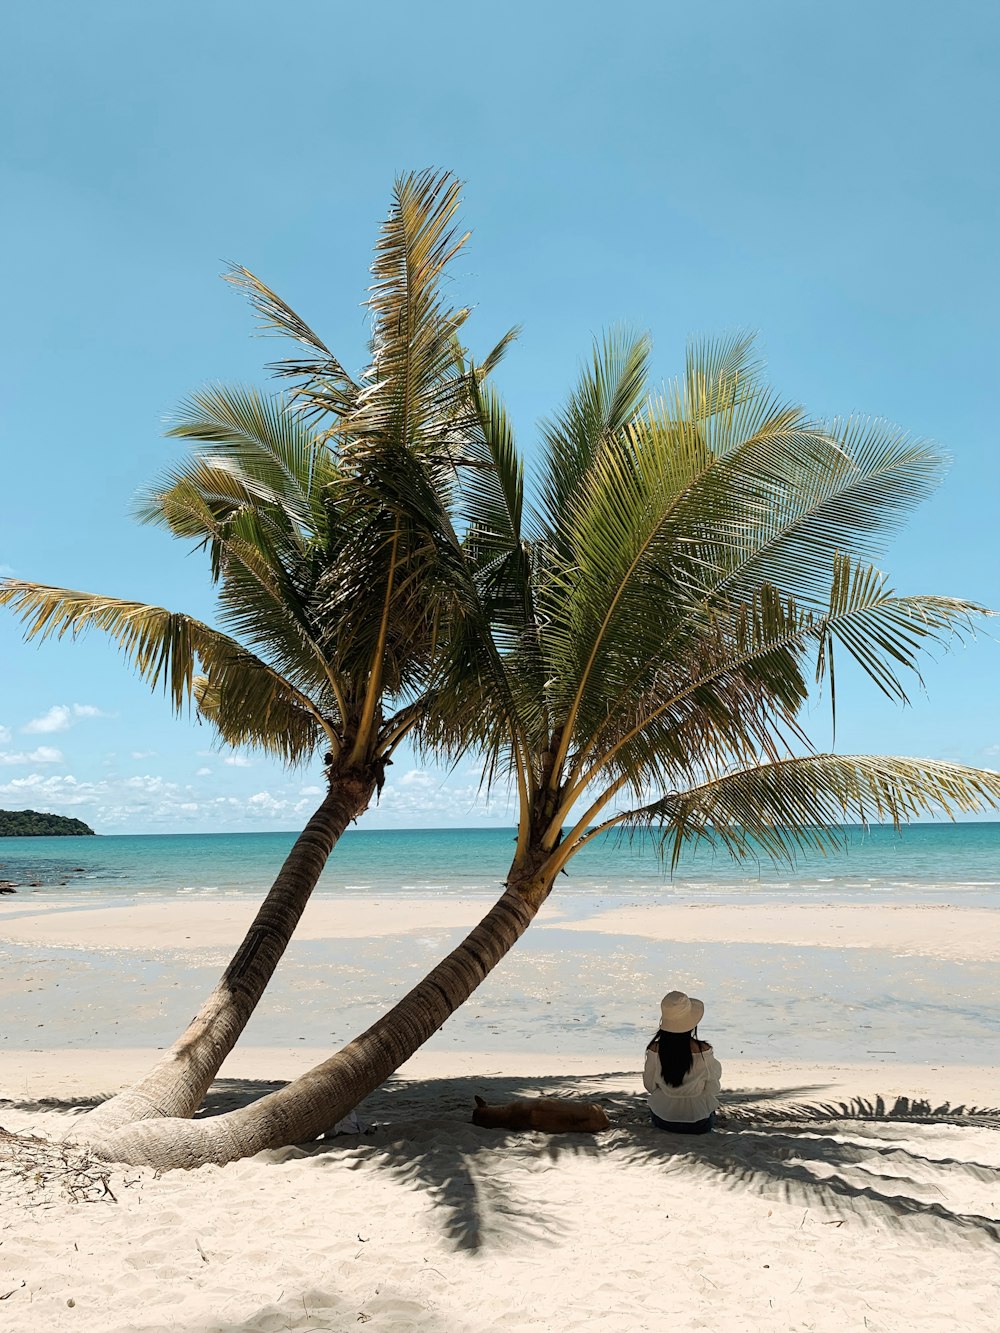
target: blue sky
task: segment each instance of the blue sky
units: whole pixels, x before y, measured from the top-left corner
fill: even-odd
[[[227,261],[244,262],[299,310],[352,367],[363,363],[367,260],[395,173],[432,164],[466,180],[464,218],[475,234],[456,270],[457,295],[477,305],[469,337],[481,348],[514,322],[525,328],[500,377],[523,443],[566,392],[594,332],[622,320],[652,331],[657,377],[677,371],[687,335],[756,328],[776,387],[817,414],[873,412],[937,441],[954,459],[948,482],[894,543],[886,564],[899,591],[952,593],[1000,607],[996,423],[998,189],[993,138],[999,119],[1000,18],[994,6],[975,3],[694,3],[449,5],[173,1],[169,5],[35,0],[7,10],[0,53],[0,210],[6,313],[0,329],[0,569],[20,577],[137,598],[211,618],[211,597],[200,557],[128,518],[130,497],[176,454],[162,423],[181,397],[208,380],[260,380],[276,345],[253,338],[250,314],[218,276]],[[318,773],[287,774],[264,759],[214,751],[208,729],[170,716],[100,638],[28,648],[11,616],[0,618],[0,806],[74,813],[106,832],[296,827],[316,801]],[[911,709],[894,709],[858,680],[838,681],[838,748],[916,754],[994,766],[1000,749],[997,645],[988,626],[974,643],[930,662]],[[403,757],[368,826],[509,822],[505,804],[477,802],[474,768],[443,775]],[[828,738],[827,708],[816,704],[815,737]]]

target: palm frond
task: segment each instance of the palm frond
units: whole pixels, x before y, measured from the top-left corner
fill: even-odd
[[[670,759],[674,781],[706,753],[716,760],[726,747],[736,747],[741,734],[762,746],[780,745],[778,731],[787,731],[807,692],[801,665],[804,651],[817,648],[817,682],[832,672],[833,645],[838,642],[885,695],[898,702],[907,703],[904,671],[919,677],[919,654],[927,647],[973,631],[975,618],[989,613],[981,605],[960,599],[928,596],[896,597],[880,572],[839,556],[834,563],[828,612],[818,616],[764,584],[751,603],[711,617],[693,644],[691,658],[679,656],[659,665],[643,689],[647,673],[640,670],[630,682],[605,681],[606,716],[578,754],[576,783],[587,787],[604,767],[615,777],[624,774],[636,789],[665,777],[664,761]],[[690,728],[694,717],[702,719],[695,744]],[[616,695],[608,700],[609,686],[618,686]]]
[[[962,599],[930,595],[898,596],[889,588],[886,576],[873,568],[840,555],[835,557],[827,615],[812,619],[807,633],[818,643],[816,678],[819,683],[832,671],[833,643],[839,643],[886,696],[902,703],[909,701],[900,671],[912,672],[919,681],[919,654],[930,644],[941,644],[954,636],[973,632],[976,618],[993,614],[985,606]]]
[[[253,389],[219,386],[196,395],[184,407],[172,434],[197,442],[192,456],[170,469],[138,498],[136,513],[141,520],[167,527],[174,535],[196,541],[209,552],[213,580],[218,584],[223,625],[321,703],[343,711],[348,690],[331,653],[336,649],[316,591],[324,570],[343,565],[350,518],[344,504],[347,475],[302,416],[279,395],[264,395]]]
[[[313,530],[317,520],[317,491],[337,478],[337,470],[332,459],[300,412],[293,409],[281,395],[266,395],[251,387],[221,385],[202,390],[182,405],[167,435],[212,446],[199,455],[209,457],[214,468],[227,468],[245,483],[249,492],[266,502],[282,504],[296,523]]]
[[[881,554],[887,538],[903,519],[940,481],[944,460],[931,446],[880,420],[848,420],[802,433],[810,448],[790,471],[771,477],[772,504],[748,515],[742,548],[735,548],[729,567],[712,592],[740,599],[762,581],[770,582],[802,601],[826,601],[828,564],[838,553],[869,561]]]
[[[520,336],[522,325],[515,325],[505,332],[489,352],[475,364],[473,369],[477,381],[481,381],[490,376],[499,364],[512,344]]]
[[[721,845],[737,859],[765,855],[778,859],[790,859],[797,850],[828,850],[841,844],[843,823],[891,822],[895,826],[927,815],[972,813],[1000,806],[1000,773],[942,761],[879,756],[822,754],[787,759],[713,777],[685,791],[671,792],[649,804],[616,816],[611,823],[631,829],[654,829],[675,866],[687,844],[702,839]]]
[[[252,679],[259,698],[262,690],[273,693],[275,709],[295,707],[311,716],[314,731],[321,720],[312,703],[274,670],[232,638],[191,617],[156,606],[72,590],[8,579],[0,583],[0,605],[10,606],[26,625],[25,638],[41,642],[53,637],[75,636],[94,628],[106,634],[117,644],[125,659],[154,690],[161,686],[178,714],[191,704],[199,665],[219,687],[235,692],[233,681]]]
[[[321,747],[336,750],[339,743],[339,719],[322,715],[309,699],[251,653],[233,652],[228,655],[213,657],[209,673],[194,677],[193,690],[199,713],[213,724],[222,741],[231,746],[260,749],[288,765],[299,765],[309,761]]]
[[[650,340],[646,334],[635,334],[625,328],[607,332],[601,341],[595,342],[590,363],[583,368],[577,384],[564,408],[553,420],[542,424],[542,435],[546,450],[541,483],[544,510],[554,533],[559,531],[560,517],[567,509],[604,441],[626,427],[637,414],[646,396]]]
[[[247,296],[261,320],[261,330],[266,334],[286,336],[302,345],[306,355],[273,362],[269,368],[279,376],[300,381],[296,396],[302,399],[304,407],[332,412],[337,417],[350,410],[356,402],[359,387],[326,345],[303,319],[257,277],[243,266],[234,264],[229,266],[225,279]]]
[[[372,357],[357,410],[352,414],[351,427],[359,448],[367,437],[394,438],[407,447],[418,448],[430,441],[438,449],[465,394],[464,378],[455,354],[455,337],[468,315],[468,308],[449,309],[440,293],[445,268],[468,239],[469,233],[459,234],[454,224],[460,200],[460,183],[448,174],[429,170],[400,177],[395,184],[393,205],[380,233],[372,268],[373,279],[367,304],[372,320]]]

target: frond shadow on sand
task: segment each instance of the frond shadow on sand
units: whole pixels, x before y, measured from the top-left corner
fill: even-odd
[[[1000,1241],[1000,1222],[994,1217],[964,1211],[948,1203],[949,1189],[964,1180],[1000,1182],[1000,1167],[954,1155],[954,1135],[941,1142],[940,1127],[1000,1130],[1000,1110],[904,1098],[830,1102],[804,1100],[819,1087],[730,1090],[724,1093],[719,1125],[713,1134],[694,1139],[653,1129],[643,1095],[620,1090],[627,1075],[611,1073],[559,1079],[499,1077],[391,1080],[364,1102],[359,1115],[370,1128],[360,1137],[338,1136],[293,1151],[322,1165],[345,1162],[355,1169],[374,1167],[388,1170],[401,1184],[424,1191],[441,1214],[442,1232],[458,1248],[474,1250],[519,1238],[536,1245],[557,1243],[563,1227],[537,1200],[519,1197],[518,1171],[539,1171],[576,1156],[611,1156],[626,1170],[676,1172],[728,1189],[742,1189],[874,1224],[942,1231],[955,1238]],[[475,1094],[499,1103],[523,1096],[566,1096],[597,1101],[606,1108],[612,1127],[600,1134],[522,1134],[476,1128],[469,1123]],[[214,1086],[203,1113],[216,1115],[279,1085],[224,1081]]]
[[[966,1211],[948,1201],[963,1181],[1000,1182],[1000,1167],[955,1154],[955,1133],[974,1128],[1000,1130],[1000,1109],[901,1098],[830,1102],[804,1100],[819,1086],[726,1090],[716,1132],[698,1139],[661,1132],[650,1125],[644,1096],[621,1090],[632,1071],[555,1079],[489,1076],[413,1081],[393,1078],[364,1102],[358,1113],[368,1128],[361,1136],[342,1135],[270,1154],[272,1160],[306,1159],[317,1168],[385,1169],[403,1185],[424,1192],[440,1214],[443,1235],[454,1247],[473,1251],[518,1240],[535,1245],[557,1244],[564,1224],[536,1198],[527,1199],[517,1182],[574,1157],[612,1157],[622,1169],[675,1173],[726,1189],[742,1189],[874,1224],[942,1231],[954,1238],[1000,1241],[1000,1222],[994,1217]],[[470,1124],[475,1094],[495,1103],[523,1096],[564,1096],[599,1101],[609,1114],[612,1128],[597,1135],[518,1133],[481,1129]],[[250,1103],[282,1083],[222,1078],[214,1084],[199,1115],[217,1115]],[[26,1110],[67,1110],[80,1104],[47,1101],[0,1102],[0,1124],[4,1105]]]

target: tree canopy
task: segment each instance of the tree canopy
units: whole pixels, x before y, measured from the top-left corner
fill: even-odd
[[[20,811],[8,811],[0,810],[0,837],[29,836],[96,836],[95,831],[79,819],[27,809]]]

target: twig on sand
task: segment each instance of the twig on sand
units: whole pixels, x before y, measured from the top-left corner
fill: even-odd
[[[54,1142],[33,1135],[12,1133],[0,1127],[0,1185],[5,1175],[21,1191],[31,1196],[30,1201],[35,1206],[53,1202],[53,1194],[65,1196],[75,1203],[119,1202],[111,1187],[109,1164],[93,1159],[86,1149],[79,1146]]]

